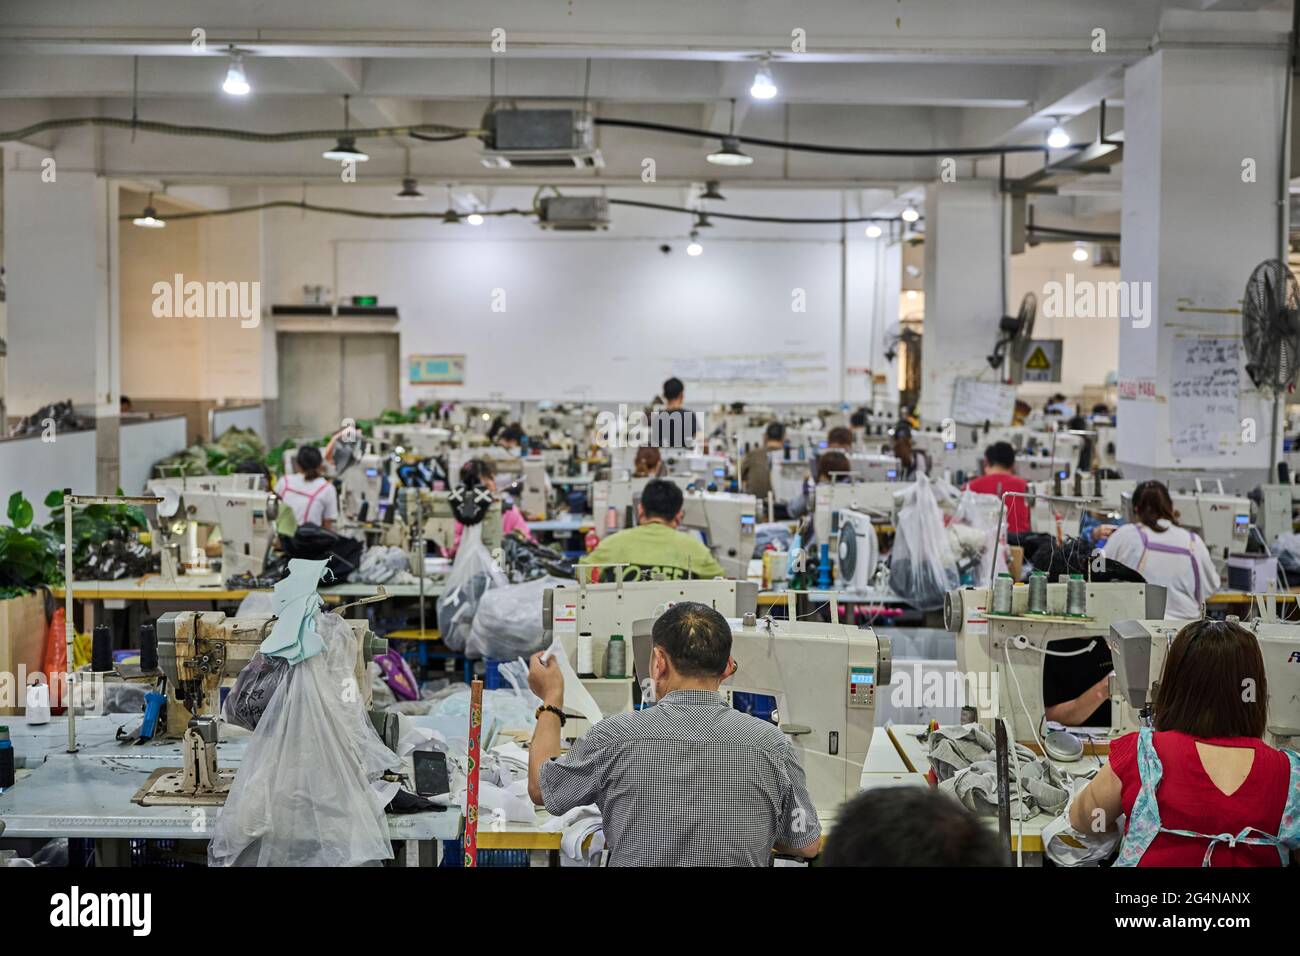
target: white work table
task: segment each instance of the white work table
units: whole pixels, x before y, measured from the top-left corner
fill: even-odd
[[[48,725],[30,727],[13,718],[9,725],[19,769],[15,785],[0,794],[0,817],[5,824],[4,838],[44,838],[63,837],[108,840],[148,839],[203,840],[222,810],[216,807],[162,806],[144,807],[130,800],[156,768],[181,766],[180,741],[122,744],[113,739],[117,728],[124,725],[129,732],[139,726],[141,715],[119,714],[77,719],[78,753],[67,753],[67,719],[54,717]],[[458,810],[386,816],[392,841],[454,840],[460,837],[462,817]],[[249,736],[240,732],[224,740],[226,726],[218,750],[218,766],[238,767],[245,751]]]

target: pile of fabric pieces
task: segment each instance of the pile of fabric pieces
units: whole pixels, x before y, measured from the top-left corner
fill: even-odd
[[[353,583],[396,585],[414,585],[419,583],[419,579],[411,570],[411,559],[406,551],[399,547],[378,545],[365,550],[357,569],[347,579]]]
[[[996,816],[998,812],[998,782],[996,762],[996,744],[992,735],[977,722],[958,726],[940,727],[928,733],[929,761],[938,781],[938,789],[954,797],[970,810],[981,816]],[[1010,815],[1012,820],[1028,820],[1039,813],[1058,814],[1065,808],[1070,798],[1072,785],[1070,776],[1022,745],[1014,744],[1015,756],[1009,755],[1009,767],[1012,778],[1010,790]]]

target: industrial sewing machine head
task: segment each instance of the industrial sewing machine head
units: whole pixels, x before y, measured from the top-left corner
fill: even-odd
[[[819,543],[829,543],[834,551],[833,530],[838,527],[835,520],[835,513],[846,510],[868,515],[878,522],[889,523],[897,514],[898,503],[895,496],[908,488],[910,484],[893,481],[870,481],[847,480],[820,483],[815,487],[813,505],[813,522],[816,539]]]
[[[236,474],[223,476],[201,476],[150,480],[149,492],[163,499],[156,507],[154,523],[163,577],[172,580],[182,573],[187,559],[193,564],[203,565],[207,562],[197,542],[197,525],[220,527],[222,552],[222,574],[227,577],[238,575],[259,575],[264,570],[266,558],[275,537],[274,522],[278,500],[265,489],[263,476],[255,474]]]
[[[734,673],[720,688],[725,693],[745,692],[772,697],[776,702],[773,719],[799,752],[814,806],[821,812],[829,812],[859,792],[863,768],[873,735],[877,691],[891,684],[891,641],[869,629],[837,623],[786,621],[747,614],[731,620]],[[654,619],[638,620],[633,629],[634,655],[639,673],[648,673]],[[838,619],[837,607],[831,617]]]
[[[341,487],[339,498],[339,508],[343,523],[356,525],[378,521],[380,517],[379,511],[382,499],[383,480],[393,459],[369,448],[343,469],[339,476]]]
[[[1202,490],[1202,480],[1196,479],[1193,491],[1169,490],[1179,525],[1198,534],[1204,542],[1220,575],[1224,575],[1229,553],[1244,552],[1249,541],[1251,522],[1251,502],[1245,497],[1224,492],[1222,482],[1218,481],[1213,491]],[[1132,515],[1132,494],[1125,499],[1125,515]]]
[[[684,494],[681,527],[698,531],[728,578],[743,579],[747,577],[756,542],[757,520],[757,501],[753,495],[698,491],[689,491]]]
[[[1107,638],[1115,668],[1116,682],[1125,702],[1125,724],[1120,732],[1130,732],[1151,723],[1167,656],[1172,643],[1186,623],[1157,620],[1119,620],[1111,625]],[[1267,687],[1267,731],[1274,746],[1294,748],[1300,738],[1300,625],[1256,620],[1239,623],[1256,636],[1263,657]]]
[[[234,775],[234,770],[220,770],[217,765],[221,687],[226,680],[233,680],[255,655],[273,627],[274,616],[227,617],[223,612],[174,611],[163,614],[156,623],[158,668],[167,681],[165,732],[168,737],[182,737],[182,768],[163,768],[153,774],[132,800],[142,804],[223,804]],[[370,706],[369,660],[386,649],[387,642],[371,633],[366,619],[346,619],[358,641],[354,675],[363,706]]]
[[[1158,618],[1164,614],[1166,590],[1158,585],[1119,582],[1091,583],[1077,577],[1065,583],[1047,583],[1045,578],[1030,585],[1011,585],[1009,577],[993,588],[961,588],[950,591],[945,600],[945,626],[956,635],[957,662],[972,717],[991,729],[998,718],[1007,719],[1016,741],[1032,742],[1044,718],[1043,673],[1047,655],[1054,653],[1052,644],[1074,639],[1087,639],[1105,644],[1113,622],[1131,617]],[[1116,690],[1112,695],[1112,733],[1122,733],[1131,719],[1121,714],[1123,697]]]

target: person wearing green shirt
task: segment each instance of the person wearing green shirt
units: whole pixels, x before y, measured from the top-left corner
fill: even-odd
[[[625,564],[624,580],[636,580],[660,573],[666,580],[724,577],[724,570],[704,543],[694,536],[677,530],[682,517],[683,493],[674,482],[655,478],[646,484],[638,505],[638,525],[606,537],[591,553],[580,559],[579,566]],[[598,580],[605,570],[592,568],[593,578]]]

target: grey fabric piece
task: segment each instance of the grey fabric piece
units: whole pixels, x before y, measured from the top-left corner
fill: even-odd
[[[980,724],[968,724],[957,727],[941,727],[930,734],[930,761],[939,781],[939,789],[953,796],[978,815],[992,816],[997,814],[997,781],[994,739]],[[1014,776],[1018,762],[1019,776],[1018,785],[1011,788],[1011,816],[1013,820],[1028,819],[1040,812],[1057,814],[1065,807],[1069,796],[1068,776],[1018,743],[1009,769]]]

